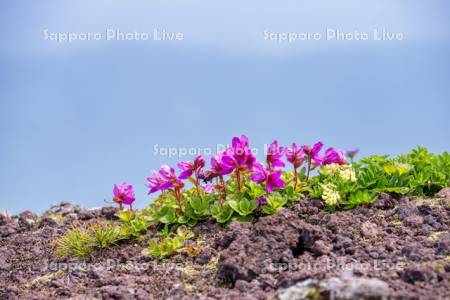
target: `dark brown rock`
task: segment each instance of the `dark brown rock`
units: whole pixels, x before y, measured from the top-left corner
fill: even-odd
[[[103,207],[101,210],[101,214],[105,219],[110,220],[116,220],[117,218],[116,214],[117,212],[117,208],[113,207]]]
[[[391,209],[395,207],[396,201],[392,196],[386,193],[380,193],[380,194],[372,205],[373,205],[374,208],[381,209]]]
[[[373,223],[369,222],[364,222],[361,227],[361,233],[364,237],[368,238],[372,238],[377,236],[379,233],[379,231],[377,225]]]
[[[403,221],[406,226],[413,227],[418,227],[423,224],[423,218],[420,216],[414,215],[412,216],[406,217]]]
[[[411,203],[409,202],[408,198],[402,198],[397,210],[397,213],[398,219],[403,220],[407,218],[415,215],[419,213],[419,212],[418,208]]]
[[[450,281],[450,264],[445,259],[448,254],[450,236],[446,234],[450,228],[449,207],[439,204],[443,201],[428,201],[418,207],[406,197],[398,201],[394,199],[395,209],[389,205],[378,208],[373,206],[359,207],[352,210],[329,213],[322,210],[313,202],[302,200],[272,216],[263,216],[254,223],[233,222],[227,228],[212,222],[200,222],[193,230],[196,237],[192,245],[202,247],[201,252],[197,255],[183,251],[160,262],[142,253],[156,229],[152,228],[140,239],[132,239],[93,253],[88,257],[79,259],[55,257],[52,251],[54,240],[62,235],[74,222],[84,224],[116,220],[114,207],[89,211],[87,215],[85,210],[66,204],[45,213],[36,226],[26,228],[20,225],[19,215],[0,224],[0,299],[53,299],[57,298],[90,299],[274,299],[281,288],[286,288],[309,279],[318,283],[335,282],[339,288],[326,291],[357,291],[360,299],[370,291],[387,290],[370,280],[376,279],[389,285],[391,299],[429,299],[431,294],[434,299],[450,299],[450,289],[446,283]],[[67,269],[62,275],[54,274],[59,268],[46,268],[45,260],[52,264],[85,264],[96,269]],[[342,270],[353,268],[352,281],[341,277]],[[356,286],[351,284],[361,279],[364,284]],[[115,262],[115,268],[108,265],[111,260]],[[30,282],[36,282],[32,287],[26,288]],[[330,293],[323,295],[326,300]],[[358,289],[361,285],[368,289]]]

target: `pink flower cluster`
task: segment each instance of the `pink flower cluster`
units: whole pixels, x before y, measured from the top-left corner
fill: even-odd
[[[244,135],[232,139],[231,147],[224,151],[215,155],[211,159],[211,168],[204,171],[205,159],[201,156],[197,156],[193,162],[188,161],[184,161],[178,164],[181,174],[177,177],[173,168],[163,165],[158,172],[155,171],[147,180],[149,188],[149,193],[160,191],[183,186],[182,180],[186,179],[194,175],[196,188],[199,188],[199,178],[207,182],[216,177],[220,177],[234,173],[238,183],[239,190],[242,172],[251,172],[250,179],[259,184],[265,182],[268,193],[272,193],[274,189],[282,188],[285,184],[281,178],[281,170],[276,168],[285,167],[285,163],[281,160],[285,156],[288,162],[292,164],[296,170],[307,160],[310,169],[323,165],[335,163],[342,164],[346,162],[343,152],[328,147],[323,156],[319,154],[323,146],[322,142],[318,142],[312,146],[306,145],[299,147],[294,143],[290,148],[281,147],[276,140],[272,142],[268,148],[265,165],[257,161],[249,146],[248,138]],[[206,186],[201,186],[208,192],[212,191],[211,185]]]
[[[178,164],[181,174],[177,177],[174,170],[164,164],[158,172],[155,171],[147,180],[149,189],[149,194],[158,191],[162,191],[183,185],[182,180],[187,179],[194,175],[194,184],[199,192],[202,187],[207,194],[213,191],[213,186],[210,184],[200,185],[200,180],[208,182],[217,177],[221,177],[235,172],[237,176],[244,171],[252,170],[256,160],[251,151],[248,144],[248,138],[242,134],[242,136],[233,138],[231,147],[225,151],[214,155],[211,159],[211,168],[207,170],[203,170],[205,163],[204,157],[200,155],[195,158],[194,162],[184,161]],[[170,168],[170,176],[167,175],[167,172]]]
[[[344,153],[331,147],[325,150],[324,155],[319,154],[323,147],[323,143],[319,141],[312,146],[308,145],[298,146],[294,143],[289,147],[280,147],[275,139],[268,147],[265,164],[257,161],[250,148],[247,136],[243,135],[232,139],[231,147],[213,156],[210,161],[211,168],[204,170],[205,164],[205,158],[199,154],[193,161],[183,161],[177,164],[181,174],[177,176],[174,168],[163,164],[158,171],[154,171],[147,179],[149,194],[159,191],[172,190],[182,208],[182,189],[184,185],[183,181],[187,179],[193,183],[199,196],[202,189],[206,194],[214,191],[221,192],[225,183],[223,176],[232,174],[236,180],[238,193],[242,187],[243,173],[249,174],[251,180],[259,184],[264,183],[268,194],[277,189],[283,188],[285,184],[281,177],[282,173],[280,168],[285,167],[284,156],[294,169],[294,189],[297,184],[297,169],[306,163],[307,173],[307,178],[309,178],[310,171],[319,166],[330,164],[346,164]],[[124,184],[114,186],[114,201],[120,204],[131,204],[134,200],[133,186]],[[216,177],[218,183],[214,186],[210,183]],[[358,150],[352,150],[353,157]],[[205,183],[200,185],[200,180]]]

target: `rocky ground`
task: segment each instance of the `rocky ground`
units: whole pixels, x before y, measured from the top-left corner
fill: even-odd
[[[450,190],[446,189],[430,199],[404,197],[397,200],[383,193],[373,205],[329,214],[320,209],[321,201],[303,200],[288,209],[283,209],[273,216],[263,217],[254,223],[232,223],[225,229],[212,222],[201,223],[194,228],[196,238],[191,247],[200,251],[187,251],[160,262],[142,254],[152,234],[152,229],[141,239],[121,244],[95,253],[86,259],[56,258],[52,252],[52,242],[75,223],[114,220],[114,208],[87,210],[65,203],[54,207],[39,217],[28,211],[12,217],[0,215],[0,299],[36,299],[59,298],[90,299],[290,299],[450,299],[450,235],[449,230]]]

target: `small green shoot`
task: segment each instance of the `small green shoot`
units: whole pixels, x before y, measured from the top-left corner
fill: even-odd
[[[94,246],[100,248],[106,248],[110,246],[114,245],[119,241],[126,238],[126,235],[123,234],[123,232],[119,226],[108,223],[102,224],[96,224],[89,228],[90,232],[88,233],[93,237]]]
[[[56,256],[65,257],[65,256],[82,257],[90,255],[95,249],[100,249],[115,245],[118,241],[130,238],[130,234],[127,233],[123,226],[110,223],[99,223],[95,224],[82,226],[75,226],[68,230],[65,235],[56,240],[54,244],[54,252]]]
[[[192,232],[185,226],[182,226],[177,229],[176,233],[172,233],[165,237],[158,239],[154,239],[150,240],[149,244],[149,248],[144,251],[144,254],[153,256],[157,259],[162,259],[173,255],[183,248],[187,240],[192,239],[194,236]]]
[[[55,255],[61,257],[68,256],[83,257],[89,255],[94,249],[94,240],[92,236],[87,228],[82,226],[77,226],[79,227],[74,227],[68,230],[65,235],[55,241]]]

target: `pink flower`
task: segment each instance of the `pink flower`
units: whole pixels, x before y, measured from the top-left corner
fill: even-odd
[[[285,165],[281,158],[283,156],[284,148],[278,146],[278,142],[275,140],[269,145],[268,149],[266,159],[269,168],[280,167],[284,167]]]
[[[195,172],[196,178],[197,176],[198,178],[202,171],[202,169],[205,165],[205,160],[203,156],[199,155],[195,159],[193,163],[189,161],[185,161],[178,163],[178,166],[182,171],[178,178],[181,179],[185,179],[191,176]]]
[[[154,191],[160,190],[162,191],[167,189],[171,189],[175,196],[178,203],[179,208],[181,212],[184,210],[183,205],[183,200],[182,196],[181,191],[185,184],[175,175],[175,170],[167,165],[162,165],[158,172],[154,172],[154,176],[147,179],[150,189],[149,193],[156,192]]]
[[[321,165],[322,161],[322,159],[319,153],[323,146],[323,143],[320,141],[313,145],[313,147],[306,145],[302,146],[303,151],[307,157],[317,165]]]
[[[232,165],[234,162],[233,158],[229,156],[226,152],[222,152],[215,155],[211,158],[211,167],[212,165],[211,173],[212,173],[216,176],[221,175],[225,175],[229,174],[233,171],[233,167]]]
[[[171,167],[167,165],[162,165],[159,171],[159,173],[163,179],[164,180],[168,182],[171,182],[177,179],[176,175],[175,174],[175,170]]]
[[[214,188],[212,184],[205,184],[201,186],[203,187],[206,194],[209,194],[213,192],[214,190]]]
[[[196,171],[198,169],[200,169],[204,167],[206,162],[204,157],[200,155],[196,157],[194,161],[194,166],[196,167]]]
[[[175,174],[175,170],[167,165],[162,165],[158,172],[154,171],[153,176],[147,177],[148,187],[150,188],[149,193],[153,193],[159,190],[162,191],[175,187],[181,187],[185,185],[179,180]]]
[[[294,142],[291,147],[286,149],[286,156],[288,161],[293,165],[295,169],[299,168],[303,163],[304,161],[305,155],[302,148],[297,146]]]
[[[344,155],[342,151],[336,150],[335,151],[333,147],[329,147],[325,152],[325,156],[323,158],[322,164],[325,165],[336,163],[341,165],[346,163]]]
[[[254,167],[254,171],[255,171],[250,177],[251,180],[259,184],[263,183],[266,179],[268,175],[268,172],[266,168],[260,163],[255,163]]]
[[[132,185],[128,185],[124,182],[118,185],[114,183],[113,194],[113,201],[120,204],[131,205],[135,200],[135,196]]]
[[[177,165],[182,171],[179,176],[180,179],[185,179],[191,176],[194,170],[194,165],[192,162],[188,161],[184,161],[177,164]]]
[[[170,187],[181,187],[184,185],[177,177],[174,169],[166,165],[162,165],[159,171],[159,173],[163,179],[164,184],[170,184]]]
[[[252,152],[249,146],[248,139],[245,135],[241,135],[241,137],[234,137],[232,140],[232,147],[227,150],[228,157],[226,157],[227,161],[227,164],[231,165],[234,169],[247,170],[252,170],[254,164],[256,160],[252,153]]]
[[[172,185],[167,181],[163,178],[159,172],[153,171],[153,176],[151,176],[147,178],[148,186],[150,189],[148,193],[149,194],[156,192],[159,190],[163,191],[171,187]]]
[[[284,181],[281,178],[281,172],[280,170],[276,171],[269,170],[264,167],[261,163],[255,163],[254,166],[255,171],[250,177],[251,180],[259,184],[263,183],[264,181],[266,184],[266,189],[268,193],[272,193],[274,189],[283,188],[285,185]]]

